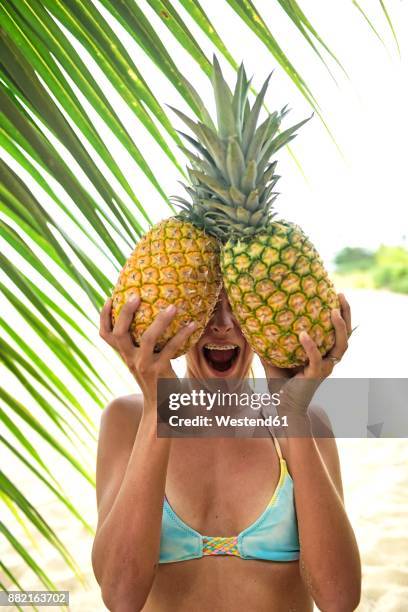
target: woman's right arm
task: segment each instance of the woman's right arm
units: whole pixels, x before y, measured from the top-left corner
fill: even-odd
[[[156,418],[152,409],[151,414],[144,414],[141,419],[127,465],[123,465],[123,450],[113,454],[109,465],[105,471],[103,465],[110,461],[105,450],[101,449],[104,459],[98,457],[97,480],[101,469],[108,473],[102,474],[101,479],[106,483],[101,492],[98,507],[98,525],[92,552],[92,559],[95,576],[100,586],[104,603],[112,611],[133,611],[142,609],[151,587],[159,554],[162,511],[168,459],[171,440],[167,438],[156,438]],[[111,431],[121,421],[120,404],[109,405],[101,421],[100,446],[104,444],[104,437],[107,448],[112,448],[112,443],[106,439]]]
[[[100,586],[105,605],[114,612],[123,612],[141,610],[150,591],[159,557],[162,514],[167,469],[171,438],[157,438],[157,380],[161,377],[175,377],[169,361],[194,329],[194,325],[185,327],[170,341],[160,353],[153,353],[155,342],[174,317],[175,311],[162,311],[143,335],[140,348],[134,347],[129,332],[129,327],[139,302],[128,302],[123,308],[114,329],[110,325],[110,313],[111,303],[109,299],[101,313],[101,336],[112,346],[117,349],[139,384],[143,393],[143,402],[139,424],[129,425],[132,421],[126,413],[126,408],[117,404],[121,400],[115,400],[105,410],[101,422],[98,449],[97,482],[98,510],[98,525],[92,552],[92,560],[95,576]]]

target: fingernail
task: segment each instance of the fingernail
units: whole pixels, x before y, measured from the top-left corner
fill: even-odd
[[[306,331],[302,330],[299,335],[299,339],[300,341],[307,340],[309,337],[308,333]]]
[[[332,313],[337,316],[340,316],[340,310],[338,308],[334,308],[336,309],[333,309]]]
[[[129,299],[128,302],[133,303],[137,301],[138,299],[139,301],[139,296],[134,294],[132,294]]]
[[[192,322],[188,323],[186,327],[190,330],[190,329],[194,329],[196,326],[196,322],[194,321],[190,321]]]
[[[175,312],[176,308],[173,304],[169,305],[165,310],[165,312],[170,314],[171,313]]]

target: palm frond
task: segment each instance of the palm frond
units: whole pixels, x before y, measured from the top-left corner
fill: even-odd
[[[390,29],[396,45],[398,52],[398,53],[401,57],[401,53],[399,44],[395,29],[392,22],[388,11],[385,4],[384,0],[379,0],[381,7]]]

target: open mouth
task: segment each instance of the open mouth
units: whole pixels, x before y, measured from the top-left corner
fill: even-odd
[[[203,353],[207,363],[211,368],[219,372],[227,372],[233,365],[239,356],[240,348],[239,346],[232,344],[221,345],[211,344],[206,344],[203,348]]]

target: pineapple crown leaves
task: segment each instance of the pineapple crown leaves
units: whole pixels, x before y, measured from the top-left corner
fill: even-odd
[[[175,196],[170,199],[183,209],[176,217],[190,222],[224,242],[231,238],[250,238],[266,228],[273,216],[272,207],[278,193],[272,190],[280,177],[275,173],[276,163],[269,160],[279,149],[295,138],[297,130],[308,121],[313,115],[283,131],[279,131],[282,120],[289,111],[287,105],[280,110],[271,113],[258,125],[261,111],[272,73],[267,77],[251,108],[248,98],[251,81],[247,76],[243,64],[239,67],[234,92],[230,89],[223,76],[219,62],[214,54],[213,62],[212,83],[216,107],[217,125],[216,127],[198,93],[194,91],[196,104],[201,113],[200,120],[194,121],[178,109],[170,107],[192,132],[193,136],[178,132],[195,151],[185,146],[180,147],[191,164],[187,168],[190,181],[190,187],[183,184],[191,201]]]

